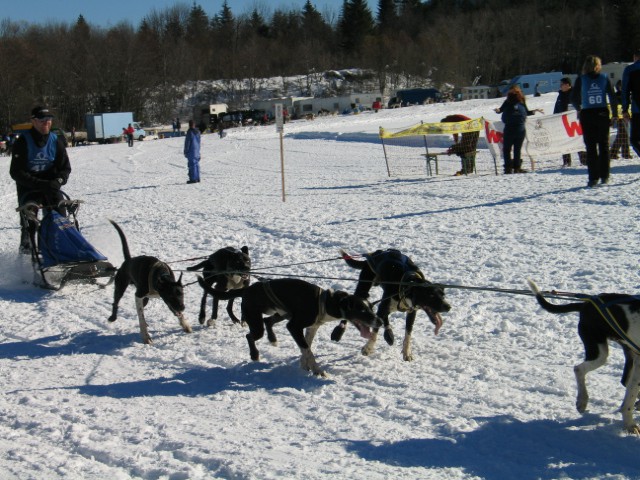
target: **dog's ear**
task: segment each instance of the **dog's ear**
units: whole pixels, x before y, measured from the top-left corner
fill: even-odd
[[[181,272],[179,277],[177,281],[177,283],[181,285],[182,275],[183,277],[183,272]]]
[[[250,253],[249,252],[249,250],[247,246],[242,246],[241,249],[242,252],[246,254]]]

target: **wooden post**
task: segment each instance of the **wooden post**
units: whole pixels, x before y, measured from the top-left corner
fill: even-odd
[[[387,156],[386,147],[384,142],[383,133],[383,128],[379,126],[379,136],[381,140],[383,151],[385,157],[385,161],[388,174],[389,177],[391,177],[389,164]]]
[[[283,104],[275,104],[275,112],[276,128],[279,134],[280,144],[281,173],[282,195],[282,201],[285,202],[286,201],[285,188],[284,160],[283,137],[283,126],[284,122],[283,115]]]

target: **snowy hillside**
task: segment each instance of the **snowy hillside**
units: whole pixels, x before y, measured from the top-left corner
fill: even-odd
[[[447,297],[452,306],[437,337],[424,312],[418,315],[413,337],[414,362],[402,361],[403,318],[393,315],[396,344],[390,347],[381,338],[373,355],[361,356],[362,338],[351,328],[339,344],[329,340],[333,324],[319,329],[313,349],[328,378],[317,378],[300,369],[298,349],[282,323],[276,326],[280,346],[272,347],[265,337],[258,344],[262,360],[251,362],[244,328],[231,323],[222,307],[215,327],[201,327],[197,320],[201,291],[192,272],[185,272],[187,315],[195,330],[186,335],[161,300],[151,300],[145,309],[154,345],[141,344],[132,286],[121,301],[119,320],[109,324],[113,289],[71,284],[56,293],[33,287],[31,265],[17,254],[19,233],[14,184],[8,175],[9,158],[2,157],[0,228],[0,308],[4,312],[0,328],[0,478],[5,479],[384,479],[640,479],[637,462],[640,439],[622,433],[619,409],[624,391],[619,382],[623,361],[621,349],[612,346],[609,364],[587,377],[591,400],[587,415],[576,413],[573,366],[583,360],[576,315],[552,315],[541,310],[526,290],[525,278],[533,278],[543,290],[638,293],[639,159],[613,161],[611,184],[586,190],[586,167],[561,168],[562,159],[546,160],[533,174],[387,177],[378,127],[399,128],[457,113],[494,119],[499,100],[478,100],[286,123],[284,142],[286,201],[282,202],[279,139],[274,126],[229,130],[226,138],[203,136],[202,183],[188,185],[182,138],[69,149],[73,170],[66,192],[86,201],[79,216],[84,235],[117,266],[123,261],[121,246],[108,217],[122,225],[133,254],[156,255],[180,272],[221,247],[248,245],[257,274],[264,277],[299,276],[324,287],[353,291],[358,273],[336,258],[340,247],[356,254],[393,246],[412,257],[430,280],[448,285]],[[529,100],[529,107],[552,111],[555,93]],[[482,146],[477,162],[493,161]],[[439,138],[435,148],[448,146],[448,138]],[[372,300],[379,299],[380,289],[372,289]],[[515,293],[499,293],[491,289],[514,289]]]

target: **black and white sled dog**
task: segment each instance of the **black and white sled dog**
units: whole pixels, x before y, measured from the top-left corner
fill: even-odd
[[[246,336],[249,346],[251,360],[258,361],[260,355],[255,342],[263,337],[266,327],[268,338],[272,344],[278,343],[272,328],[275,323],[287,320],[287,328],[301,351],[301,368],[322,376],[326,375],[316,361],[310,348],[317,330],[325,322],[340,319],[345,319],[355,325],[365,337],[371,334],[370,328],[379,328],[381,322],[374,313],[368,301],[342,291],[326,290],[302,280],[285,278],[261,281],[244,288],[223,292],[212,288],[199,276],[198,281],[203,289],[214,297],[224,300],[241,297],[241,320],[247,323],[250,331]]]
[[[640,427],[634,422],[633,413],[640,388],[640,354],[638,350],[640,343],[640,297],[624,294],[604,293],[591,297],[585,295],[585,301],[571,303],[560,305],[553,304],[546,300],[534,282],[528,279],[529,287],[535,295],[538,303],[546,311],[557,314],[579,312],[578,333],[584,346],[585,360],[573,368],[577,383],[576,409],[582,414],[586,411],[589,399],[586,383],[586,374],[606,364],[608,354],[608,341],[612,340],[620,344],[626,357],[621,382],[627,388],[621,408],[624,427],[627,432],[640,435]]]
[[[112,308],[112,314],[109,318],[110,323],[117,320],[118,304],[130,283],[136,287],[135,299],[142,341],[146,344],[152,344],[144,314],[144,308],[148,302],[149,298],[155,298],[160,297],[165,303],[174,315],[178,317],[182,329],[189,334],[192,330],[183,313],[185,309],[183,287],[181,281],[182,273],[177,281],[171,268],[165,263],[155,257],[142,255],[142,256],[131,257],[127,241],[123,232],[116,222],[109,220],[116,230],[121,240],[125,260],[116,273],[114,281],[114,300]]]
[[[188,272],[201,270],[205,282],[220,292],[246,287],[250,284],[251,261],[248,246],[243,246],[239,249],[229,246],[216,251],[205,260],[191,267],[187,267]],[[204,325],[206,318],[206,306],[208,293],[203,289],[199,315],[199,323]],[[213,297],[211,318],[207,321],[207,326],[212,326],[217,317],[219,298]],[[234,299],[229,299],[226,310],[234,323],[241,323],[232,310]]]
[[[409,257],[394,249],[378,250],[370,254],[366,254],[363,261],[355,260],[343,250],[339,251],[348,265],[361,271],[354,295],[367,300],[371,286],[378,285],[382,288],[382,297],[376,314],[384,322],[384,337],[389,346],[394,344],[394,336],[389,321],[389,315],[394,312],[406,312],[405,327],[405,334],[402,351],[404,360],[409,361],[413,360],[411,345],[412,330],[418,310],[423,310],[435,326],[436,336],[443,323],[440,313],[450,312],[451,307],[445,299],[445,293],[443,288],[428,281],[420,270]],[[375,327],[370,338],[362,349],[363,355],[370,355],[374,351],[378,329]],[[339,342],[347,325],[343,322],[332,331],[332,340]]]

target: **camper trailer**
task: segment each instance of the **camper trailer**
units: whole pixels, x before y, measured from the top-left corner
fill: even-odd
[[[562,72],[549,72],[545,73],[538,73],[514,76],[511,80],[506,80],[500,83],[499,88],[500,95],[504,96],[512,86],[516,85],[520,87],[524,95],[529,95],[549,93],[558,91],[560,88],[560,81],[564,75]]]
[[[472,86],[462,87],[461,92],[461,100],[480,99],[487,99],[491,97],[492,87],[483,85],[478,85],[476,86]]]
[[[296,107],[299,101],[309,99],[314,97],[298,97],[290,96],[286,97],[274,98],[266,100],[258,100],[251,102],[250,107],[254,110],[264,110],[270,118],[275,118],[275,104],[282,104],[291,116],[298,116],[299,113]]]
[[[606,64],[602,65],[601,72],[606,74],[609,78],[612,85],[615,85],[618,81],[622,79],[623,72],[626,67],[632,63],[618,62],[613,62]]]
[[[295,104],[296,111],[300,116],[304,116],[325,113],[356,113],[360,111],[372,109],[374,102],[382,102],[383,98],[380,93],[355,93],[344,96],[321,98],[307,98],[298,100]]]
[[[193,112],[193,119],[196,125],[203,130],[208,127],[215,128],[219,120],[228,110],[228,104],[206,104],[194,107]]]

